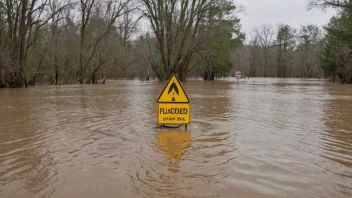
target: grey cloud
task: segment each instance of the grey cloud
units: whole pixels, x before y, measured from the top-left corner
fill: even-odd
[[[252,30],[255,26],[268,23],[275,25],[279,23],[284,23],[292,26],[298,28],[302,25],[311,24],[315,24],[322,28],[322,27],[328,23],[331,17],[335,14],[335,10],[328,10],[324,13],[320,10],[314,9],[316,10],[307,11],[307,6],[308,0],[237,0],[236,3],[244,6],[246,10],[246,14],[240,14],[241,22],[243,28],[243,32],[247,33],[247,39],[251,34]]]

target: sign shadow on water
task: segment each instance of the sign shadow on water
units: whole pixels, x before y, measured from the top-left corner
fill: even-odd
[[[157,134],[157,143],[156,143],[158,147],[163,153],[167,155],[169,167],[170,170],[175,170],[181,161],[182,158],[190,146],[192,142],[191,137],[191,132],[189,131],[177,130],[167,130],[165,131],[159,131]]]

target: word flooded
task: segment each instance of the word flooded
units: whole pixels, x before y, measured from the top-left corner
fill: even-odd
[[[186,108],[160,108],[159,111],[160,109],[159,113],[162,114],[188,114],[188,109]]]
[[[167,103],[159,103],[158,106],[158,123],[161,124],[188,124],[190,123],[190,105],[186,103],[187,104],[175,103],[171,104]]]

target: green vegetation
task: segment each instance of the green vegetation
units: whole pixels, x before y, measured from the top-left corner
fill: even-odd
[[[248,44],[244,45],[235,51],[233,58],[236,70],[244,71],[245,75],[253,76],[274,77],[295,77],[318,78],[330,78],[334,81],[338,79],[340,83],[352,83],[352,0],[341,1],[335,0],[309,0],[309,9],[315,8],[324,9],[332,7],[338,10],[338,15],[333,17],[324,29],[324,31],[320,30],[317,26],[312,24],[304,25],[298,30],[286,24],[278,24],[276,31],[271,24],[264,24],[253,29],[253,35]],[[271,39],[276,35],[276,40]]]
[[[248,44],[246,44],[237,49],[233,55],[233,61],[235,65],[235,70],[241,70],[243,74],[255,77],[266,77],[293,78],[297,77],[304,78],[323,78],[323,73],[321,68],[322,56],[322,34],[320,29],[315,25],[310,24],[301,26],[298,30],[286,24],[278,24],[275,29],[272,24],[264,24],[253,29],[253,33]]]
[[[118,0],[108,0],[104,1],[88,0],[0,0],[0,87],[12,87],[33,86],[39,83],[64,84],[73,83],[88,84],[105,83],[105,79],[128,78],[138,78],[145,80],[156,78],[161,81],[169,78],[172,73],[176,73],[182,81],[186,80],[186,76],[203,77],[206,81],[233,75],[236,70],[241,70],[245,76],[326,78],[337,79],[342,83],[352,83],[352,46],[352,0],[339,1],[335,0],[309,0],[309,7],[325,9],[331,6],[340,12],[333,18],[323,31],[313,24],[304,25],[298,30],[286,24],[278,24],[276,28],[270,24],[264,24],[253,29],[253,33],[247,37],[248,43],[244,43],[245,36],[241,31],[240,19],[237,14],[243,10],[230,0]],[[141,33],[141,26],[149,25],[151,32]]]
[[[236,16],[237,7],[229,0],[184,0],[180,1],[176,0],[167,0],[163,1],[157,0],[143,0],[143,4],[146,8],[147,12],[145,14],[149,20],[156,38],[157,47],[155,53],[150,55],[149,58],[154,72],[159,80],[167,80],[172,73],[176,73],[181,80],[185,80],[187,74],[193,69],[198,66],[202,67],[202,72],[205,79],[213,80],[215,74],[219,74],[222,72],[229,72],[229,53],[235,46],[233,40],[240,40],[244,38],[240,31],[239,20]]]
[[[52,84],[78,83],[97,83],[100,79],[103,83],[106,78],[116,78],[126,74],[125,70],[141,58],[140,51],[133,42],[129,42],[131,35],[135,32],[139,19],[131,16],[136,13],[137,8],[134,1],[124,1],[110,0],[106,1],[86,0],[79,1],[63,0],[0,0],[0,83],[0,87],[18,87],[34,85],[40,82],[48,82]]]
[[[342,84],[344,83],[348,83],[352,84],[352,1],[350,0],[345,2],[339,6],[339,12],[338,16],[332,18],[326,28],[327,33],[324,40],[324,44],[323,63],[322,65],[325,75],[331,77],[335,80],[335,76],[338,76]]]
[[[104,83],[107,78],[134,78],[138,76],[142,79],[149,80],[152,76],[164,81],[173,73],[177,73],[181,80],[185,80],[188,73],[197,69],[205,73],[209,71],[213,76],[218,74],[227,75],[231,68],[229,57],[231,52],[245,38],[240,32],[239,20],[235,14],[240,10],[229,0],[168,0],[164,1],[156,0],[110,0],[104,1],[86,0],[0,0],[0,87],[19,87],[48,82],[52,84],[81,83]],[[149,21],[152,33],[141,34],[139,29],[142,19],[144,25]],[[205,62],[211,63],[211,71],[208,67]]]

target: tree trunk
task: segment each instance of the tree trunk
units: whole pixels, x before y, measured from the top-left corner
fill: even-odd
[[[80,84],[83,84],[83,55],[84,39],[84,31],[83,26],[81,30],[80,46],[79,64],[80,64],[78,80]]]
[[[265,52],[265,61],[264,65],[265,63],[264,68],[264,76],[266,79],[267,75],[267,52]]]
[[[58,85],[59,83],[59,67],[57,57],[56,51],[54,57],[55,61],[55,85]]]

